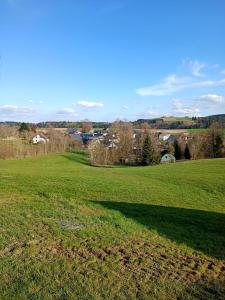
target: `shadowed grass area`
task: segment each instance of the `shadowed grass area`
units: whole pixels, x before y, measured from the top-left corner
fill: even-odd
[[[148,229],[157,231],[161,235],[178,243],[184,243],[194,249],[199,250],[206,254],[219,259],[225,259],[225,218],[224,214],[198,210],[178,208],[136,203],[115,202],[109,201],[101,201],[100,204],[107,209],[116,210],[122,213],[125,217],[130,218],[141,224],[145,225]]]
[[[63,157],[74,162],[85,165],[90,165],[90,164],[85,155],[85,152],[79,151],[81,152],[75,153],[75,155],[62,154],[62,158]]]

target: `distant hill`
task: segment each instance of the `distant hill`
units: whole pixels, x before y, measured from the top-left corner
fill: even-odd
[[[155,128],[162,129],[186,129],[203,128],[207,128],[214,122],[218,122],[222,125],[221,126],[225,128],[225,114],[218,114],[220,115],[215,115],[203,117],[176,117],[172,116],[168,117],[163,117],[151,119],[138,119],[137,121],[133,122],[134,125],[139,126],[143,123],[147,122],[149,124],[153,127]]]
[[[190,129],[207,128],[214,122],[220,122],[221,126],[225,128],[225,114],[217,114],[219,115],[214,115],[203,117],[180,117],[172,116],[166,117],[168,116],[163,116],[159,118],[147,119],[139,119],[131,123],[138,128],[141,124],[146,123],[150,124],[152,128],[161,129]],[[82,122],[58,121],[54,122],[51,121],[47,122],[40,122],[36,124],[38,128],[45,128],[51,126],[55,128],[80,128],[82,123]],[[93,129],[100,129],[107,128],[112,124],[108,122],[92,122]],[[7,121],[9,122],[0,122],[0,124],[4,124],[12,126],[20,126],[21,122]]]
[[[205,117],[200,118],[204,120],[209,120],[211,122],[215,121],[220,122],[225,122],[225,114],[220,114],[216,115],[213,115]]]
[[[79,122],[63,121],[45,121],[47,122],[31,123],[26,123],[29,125],[35,124],[38,128],[45,128],[49,127],[60,128],[79,128],[81,127],[83,122]],[[92,125],[94,129],[99,129],[108,128],[111,124],[112,123],[104,122],[92,122]],[[0,121],[0,125],[19,126],[20,126],[22,122],[7,121],[3,122]]]

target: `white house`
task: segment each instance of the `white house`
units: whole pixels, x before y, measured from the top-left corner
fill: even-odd
[[[43,142],[44,143],[49,142],[49,139],[47,138],[42,134],[37,134],[32,140],[33,144],[38,144],[36,143]]]
[[[170,135],[170,134],[161,133],[159,136],[159,140],[165,141],[169,139]]]
[[[168,152],[166,155],[165,153],[161,159],[161,163],[173,163],[177,160],[175,158],[172,154],[168,154]]]

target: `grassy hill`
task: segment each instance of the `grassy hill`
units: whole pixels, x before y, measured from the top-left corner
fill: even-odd
[[[165,299],[223,299],[225,290],[225,159],[195,161],[150,167],[140,167],[96,168],[89,166],[83,153],[71,154],[53,155],[14,161],[0,161],[0,279],[0,294],[2,299]]]
[[[143,123],[147,122],[148,123],[153,127],[159,129],[205,129],[210,127],[213,122],[218,122],[222,128],[225,128],[225,114],[221,114],[219,115],[215,115],[203,117],[197,117],[193,118],[187,117],[165,117],[149,119],[137,119],[139,120],[133,122],[134,126],[139,126]]]

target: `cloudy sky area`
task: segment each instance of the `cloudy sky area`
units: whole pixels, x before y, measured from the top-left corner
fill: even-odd
[[[78,120],[89,119],[95,121],[111,121],[118,118],[130,120],[141,118],[151,118],[164,115],[189,116],[202,116],[214,114],[225,113],[225,0],[193,0],[185,1],[175,0],[171,1],[165,0],[154,1],[144,0],[16,0],[0,0],[0,121],[11,120],[27,121],[68,120]]]

